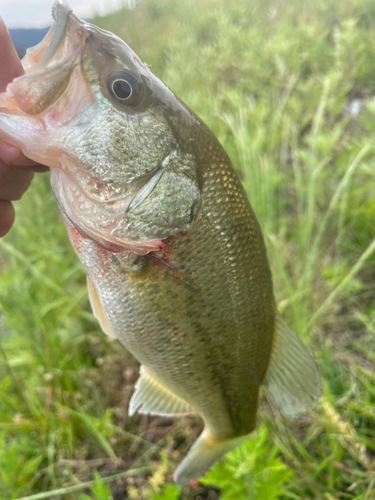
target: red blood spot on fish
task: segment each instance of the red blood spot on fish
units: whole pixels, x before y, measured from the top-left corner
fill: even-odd
[[[166,260],[171,256],[172,252],[172,250],[166,246],[166,247],[162,255],[162,259],[165,260]]]
[[[179,280],[181,280],[181,278],[179,276],[175,275],[174,277]]]
[[[193,479],[190,481],[190,485],[195,489],[198,488],[199,485],[197,479]]]

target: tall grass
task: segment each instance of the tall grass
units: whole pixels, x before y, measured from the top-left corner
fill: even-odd
[[[145,0],[134,7],[97,20],[98,25],[122,36],[165,83],[208,123],[231,157],[263,229],[274,280],[275,294],[281,313],[313,351],[323,378],[324,390],[320,405],[293,424],[284,421],[263,396],[259,414],[265,424],[252,442],[229,457],[206,477],[222,489],[222,498],[266,499],[265,484],[269,485],[268,498],[368,499],[375,498],[375,388],[375,254],[375,216],[374,151],[375,124],[374,7],[370,0],[263,2],[211,0]],[[67,240],[46,177],[41,176],[17,206],[17,222],[11,233],[0,241],[1,378],[0,385],[0,498],[21,498],[52,490],[63,499],[77,498],[90,482],[95,468],[105,477],[152,464],[153,474],[143,471],[110,486],[113,498],[205,498],[217,498],[218,487],[203,486],[185,493],[168,488],[159,496],[163,484],[171,480],[171,471],[201,429],[196,419],[177,420],[127,416],[127,405],[137,373],[137,365],[120,345],[103,336],[89,309],[84,274]],[[352,112],[352,101],[358,98],[363,106],[358,116]]]

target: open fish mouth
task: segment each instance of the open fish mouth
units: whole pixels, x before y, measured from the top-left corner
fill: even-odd
[[[17,110],[28,115],[37,115],[42,113],[52,106],[61,97],[68,87],[75,65],[80,64],[80,55],[85,42],[85,23],[77,18],[64,0],[58,0],[53,7],[53,16],[55,23],[41,42],[33,48],[28,49],[22,63],[26,74],[16,79],[8,85],[7,92],[0,97],[0,109]]]

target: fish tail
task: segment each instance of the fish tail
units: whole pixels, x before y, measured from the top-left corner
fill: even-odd
[[[219,440],[212,436],[206,427],[200,436],[193,445],[188,454],[178,467],[175,472],[173,477],[176,484],[180,486],[186,486],[196,479],[200,477],[225,454],[230,451],[243,442],[249,439],[248,435],[225,440]]]
[[[307,348],[299,338],[277,313],[275,334],[273,344],[273,348],[270,361],[267,370],[264,383],[267,388],[271,398],[285,417],[292,419],[306,412],[307,408],[321,395],[322,389],[321,380],[315,363]]]

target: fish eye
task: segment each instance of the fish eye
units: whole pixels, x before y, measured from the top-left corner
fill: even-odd
[[[130,72],[126,70],[117,70],[108,77],[107,86],[108,90],[111,96],[121,103],[134,107],[139,103],[142,97],[142,86]]]
[[[130,83],[125,80],[122,79],[118,79],[113,81],[112,86],[112,91],[118,99],[122,101],[126,100],[130,98],[132,94],[132,89]]]

